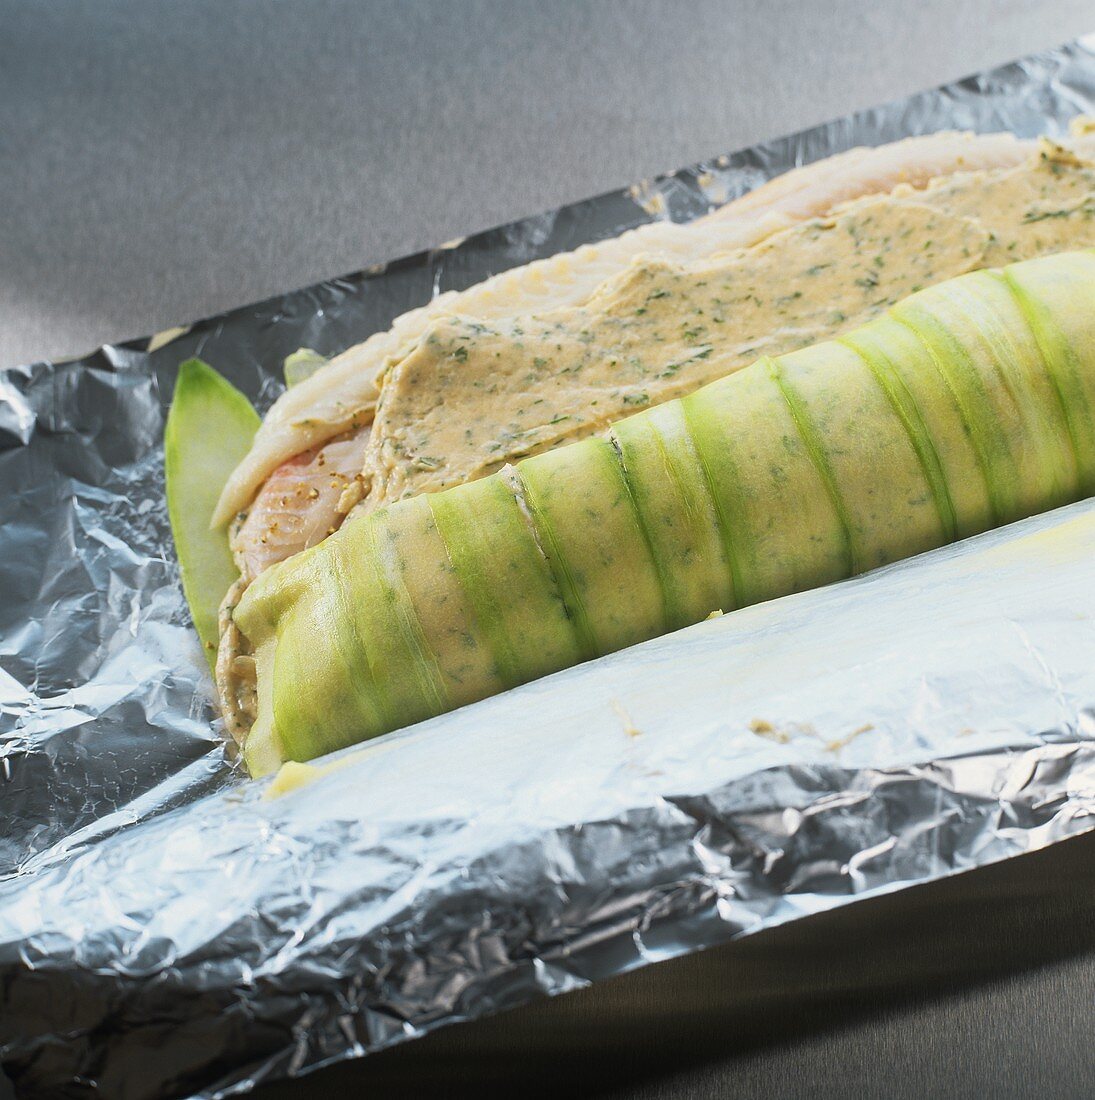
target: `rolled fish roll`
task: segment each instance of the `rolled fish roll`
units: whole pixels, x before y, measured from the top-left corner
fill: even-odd
[[[458,707],[541,676],[742,606],[838,580],[1095,492],[1095,253],[1082,250],[972,273],[920,291],[850,335],[752,364],[685,397],[636,414],[599,436],[541,454],[472,483],[402,501],[351,520],[329,539],[260,575],[236,606],[233,619],[255,656],[258,715],[243,747],[252,774],[268,773],[285,759],[305,760]]]

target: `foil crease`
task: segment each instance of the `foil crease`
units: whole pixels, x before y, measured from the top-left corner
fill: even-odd
[[[266,408],[281,389],[280,362],[301,345],[332,355],[442,290],[660,217],[686,221],[793,166],[853,147],[946,128],[1062,134],[1075,113],[1095,113],[1095,36],[962,81],[395,262],[129,344],[106,346],[81,359],[0,371],[0,1061],[24,1094],[222,1095],[406,1040],[437,1026],[486,1014],[819,911],[1030,851],[1095,826],[1095,505],[1085,502],[842,584],[733,614],[538,682],[340,755],[339,768],[275,798],[268,783],[248,783],[227,760],[211,704],[212,686],[183,601],[163,498],[161,430],[178,363],[200,354]]]

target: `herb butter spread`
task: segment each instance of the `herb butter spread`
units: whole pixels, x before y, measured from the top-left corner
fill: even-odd
[[[1064,148],[1044,141],[1039,154],[1015,168],[950,175],[918,191],[908,187],[859,201],[771,236],[755,246],[685,264],[637,257],[625,271],[605,282],[586,304],[528,316],[484,321],[455,316],[434,322],[410,352],[390,365],[385,377],[365,461],[366,508],[479,478],[512,461],[588,435],[623,417],[681,395],[767,355],[778,355],[854,328],[920,288],[977,269],[1095,243],[1095,166]]]
[[[264,482],[280,464],[349,430],[371,423],[378,396],[378,379],[389,361],[405,356],[433,322],[452,313],[487,320],[585,304],[597,288],[640,254],[676,262],[701,259],[756,244],[776,232],[814,217],[828,215],[844,202],[893,191],[899,185],[922,189],[932,180],[957,173],[1008,168],[1023,163],[1037,151],[1038,143],[1007,133],[984,134],[937,132],[870,148],[861,146],[790,170],[732,199],[711,213],[684,225],[658,220],[593,243],[501,271],[466,290],[441,292],[427,303],[397,317],[390,327],[347,349],[280,396],[268,412],[245,459],[234,470],[222,492],[213,520],[220,527],[254,501]],[[1072,120],[1070,144],[1075,149],[1090,153],[1095,141],[1085,134],[1083,118]]]

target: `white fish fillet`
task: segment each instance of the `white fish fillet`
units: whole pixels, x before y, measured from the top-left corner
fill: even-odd
[[[483,321],[582,303],[608,278],[639,254],[679,261],[695,260],[750,245],[791,224],[828,212],[840,203],[871,194],[890,191],[900,184],[923,188],[933,178],[958,172],[1011,166],[1022,161],[1036,146],[1007,133],[984,135],[944,132],[873,148],[859,148],[792,171],[765,184],[706,217],[685,225],[660,222],[634,229],[618,237],[504,272],[461,292],[448,292],[396,319],[392,327],[347,350],[302,383],[286,392],[269,411],[247,456],[230,477],[212,521],[221,526],[246,507],[269,475],[287,460],[371,419],[378,392],[377,380],[387,362],[417,340],[435,318],[456,312]]]
[[[230,542],[244,582],[249,582],[270,566],[322,541],[340,525],[348,508],[342,504],[361,472],[368,433],[366,429],[354,436],[330,442],[318,449],[309,449],[279,465],[263,483],[244,520],[232,530]],[[349,507],[361,495],[349,494]]]

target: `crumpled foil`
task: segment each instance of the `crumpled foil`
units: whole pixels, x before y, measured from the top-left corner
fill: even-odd
[[[0,1059],[20,1090],[33,1095],[217,1096],[385,1047],[446,1023],[472,1018],[812,913],[1029,851],[1095,826],[1095,508],[1089,501],[842,584],[726,616],[524,687],[345,753],[347,765],[279,798],[228,765],[215,719],[210,679],[182,598],[163,497],[161,430],[178,363],[202,355],[265,408],[281,390],[280,362],[300,345],[335,354],[440,291],[659,217],[688,220],[789,167],[849,148],[946,128],[1061,133],[1076,112],[1095,112],[1095,37],[960,82],[415,256],[70,362],[40,363],[0,373]]]

